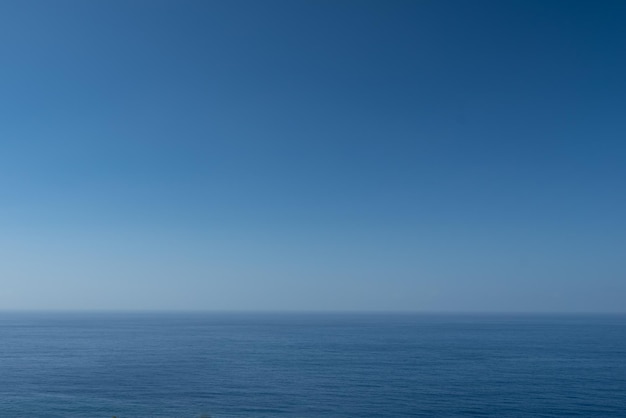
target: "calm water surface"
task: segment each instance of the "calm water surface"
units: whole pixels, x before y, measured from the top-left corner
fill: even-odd
[[[204,417],[347,417],[470,416],[516,417],[521,416],[626,416],[626,316],[541,316],[357,314],[90,314],[0,313],[0,417]]]

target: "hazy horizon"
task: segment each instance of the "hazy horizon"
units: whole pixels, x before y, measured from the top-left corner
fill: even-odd
[[[309,310],[299,309],[205,309],[153,309],[137,308],[131,309],[57,308],[10,308],[8,309],[0,309],[0,314],[92,314],[97,315],[101,314],[156,315],[183,315],[188,314],[243,315],[248,314],[271,315],[290,315],[294,314],[311,315],[395,315],[426,316],[480,317],[484,316],[503,317],[512,316],[516,317],[535,316],[557,317],[562,316],[626,316],[626,310],[603,311],[599,310],[536,310],[532,311],[492,310],[430,310],[372,309],[368,310],[348,309],[335,309],[331,310],[325,309]]]
[[[626,285],[626,2],[550,1],[255,1],[10,1],[0,6],[0,310],[117,311],[367,311],[535,313],[625,313]]]

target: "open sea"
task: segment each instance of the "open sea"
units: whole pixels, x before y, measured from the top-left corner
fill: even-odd
[[[166,417],[170,418],[283,417],[407,417],[411,416],[544,417],[626,417],[626,316],[597,315],[593,316],[374,314],[214,313],[142,314],[102,313],[20,313],[0,312],[0,418],[25,417]]]

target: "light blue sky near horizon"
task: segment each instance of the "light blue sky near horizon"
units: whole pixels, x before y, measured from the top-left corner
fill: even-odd
[[[626,77],[626,3],[619,1],[378,1],[57,1],[29,0],[0,3],[0,309],[241,310],[347,310],[623,312],[626,293]]]

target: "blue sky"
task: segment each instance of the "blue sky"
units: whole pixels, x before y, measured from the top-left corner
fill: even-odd
[[[619,1],[218,1],[31,1],[2,1],[0,13],[0,309],[412,310],[423,311],[622,311],[626,291],[626,193],[626,3]]]

